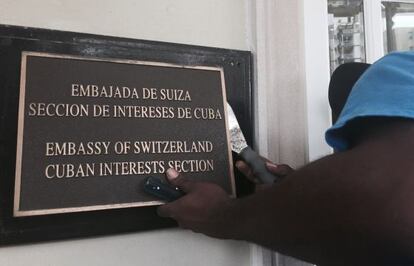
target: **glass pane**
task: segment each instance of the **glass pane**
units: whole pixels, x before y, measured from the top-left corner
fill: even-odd
[[[365,51],[364,17],[363,12],[363,0],[328,0],[329,32],[330,61],[331,73],[341,64],[349,62],[366,62]]]
[[[404,3],[396,1],[394,2],[382,1],[382,11],[384,26],[384,41],[385,53],[395,51],[399,51],[414,50],[414,3]]]

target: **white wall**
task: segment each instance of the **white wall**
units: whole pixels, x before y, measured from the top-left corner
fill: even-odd
[[[306,22],[304,16],[305,4],[312,5],[315,0],[251,0],[249,8],[249,16],[251,29],[249,35],[249,44],[255,56],[256,84],[255,96],[257,112],[256,117],[256,147],[270,159],[278,163],[286,163],[294,167],[303,166],[309,159],[309,150],[308,143],[314,139],[308,139],[308,132],[312,126],[308,128],[306,103],[307,81],[305,58],[305,38]],[[269,255],[267,251],[252,249],[256,257],[264,257],[257,265],[261,262],[265,265],[286,266],[302,266],[307,264],[279,254]],[[310,36],[311,40],[315,38]]]
[[[308,130],[307,134],[308,140],[308,160],[311,161],[318,159],[332,152],[331,148],[327,145],[324,136],[325,131],[331,126],[331,114],[328,98],[328,90],[330,77],[329,60],[328,16],[327,11],[328,5],[326,0],[315,0],[311,1],[303,0],[304,38],[305,60],[306,93]]]
[[[211,0],[205,1],[183,0],[120,0],[116,1],[104,0],[0,0],[0,24],[6,24],[55,29],[154,40],[236,49],[247,49],[246,41],[245,0]],[[0,265],[5,266],[34,265],[44,266],[60,265],[86,265],[91,266],[122,265],[177,265],[181,266],[192,265],[237,266],[250,265],[250,256],[249,245],[242,242],[213,240],[207,237],[176,229],[88,239],[65,241],[15,247],[0,248]]]
[[[0,247],[0,266],[79,266],[151,266],[155,265],[164,266],[243,266],[249,265],[249,251],[248,244],[229,241],[214,240],[200,235],[176,229],[177,230],[164,230],[153,232],[120,235],[118,236],[79,240],[74,240],[28,245],[16,247]]]
[[[200,1],[188,0],[94,0],[0,0],[0,24],[7,24],[56,29],[135,38],[139,39],[154,40],[237,49],[246,49],[245,0],[227,0],[223,1],[217,0]]]
[[[307,160],[307,145],[305,75],[304,58],[303,23],[303,2],[308,0],[251,0],[250,14],[251,20],[251,31],[249,35],[249,44],[255,56],[256,84],[255,96],[257,112],[255,119],[257,147],[261,153],[278,163],[286,163],[295,167],[299,167],[305,164]]]

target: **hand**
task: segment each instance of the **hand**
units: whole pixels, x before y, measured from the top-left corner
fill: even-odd
[[[230,215],[229,211],[233,206],[234,200],[230,198],[228,194],[218,185],[211,183],[191,181],[182,176],[175,169],[168,169],[166,175],[169,182],[173,185],[181,189],[186,195],[171,203],[158,207],[158,214],[162,217],[169,217],[174,219],[178,222],[179,226],[185,229],[190,229],[195,232],[203,233],[210,236],[221,238],[230,238],[233,225],[234,224],[230,221],[236,219]]]
[[[262,184],[262,183],[253,173],[253,171],[248,164],[243,161],[237,161],[235,165],[238,169],[244,176],[251,181],[256,184],[256,190],[262,190],[272,185],[270,184]],[[294,172],[294,169],[293,169],[289,166],[285,164],[280,164],[278,165],[272,162],[265,158],[262,159],[266,161],[266,167],[269,171],[270,172],[278,178],[275,180],[280,180],[284,178]]]

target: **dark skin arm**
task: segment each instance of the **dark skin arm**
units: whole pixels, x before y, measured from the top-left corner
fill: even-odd
[[[386,121],[365,129],[363,134],[355,140],[355,146],[351,150],[325,157],[294,172],[279,183],[243,199],[230,199],[220,187],[207,183],[191,182],[169,170],[169,181],[180,187],[188,193],[183,198],[159,208],[160,215],[175,218],[182,227],[216,237],[245,240],[260,244],[286,254],[321,265],[412,265],[414,260],[414,121]]]

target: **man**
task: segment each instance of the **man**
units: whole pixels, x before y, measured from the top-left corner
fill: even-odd
[[[187,194],[178,200],[158,208],[161,216],[174,218],[181,226],[213,237],[251,241],[292,256],[320,265],[414,265],[414,52],[389,54],[368,68],[354,86],[336,123],[326,133],[327,142],[338,152],[293,171],[284,166],[267,163],[268,169],[276,175],[289,175],[280,182],[241,199],[232,199],[219,187],[213,184],[189,181],[172,169],[167,170],[167,179]],[[249,168],[245,163],[237,162],[238,169],[249,175]]]

